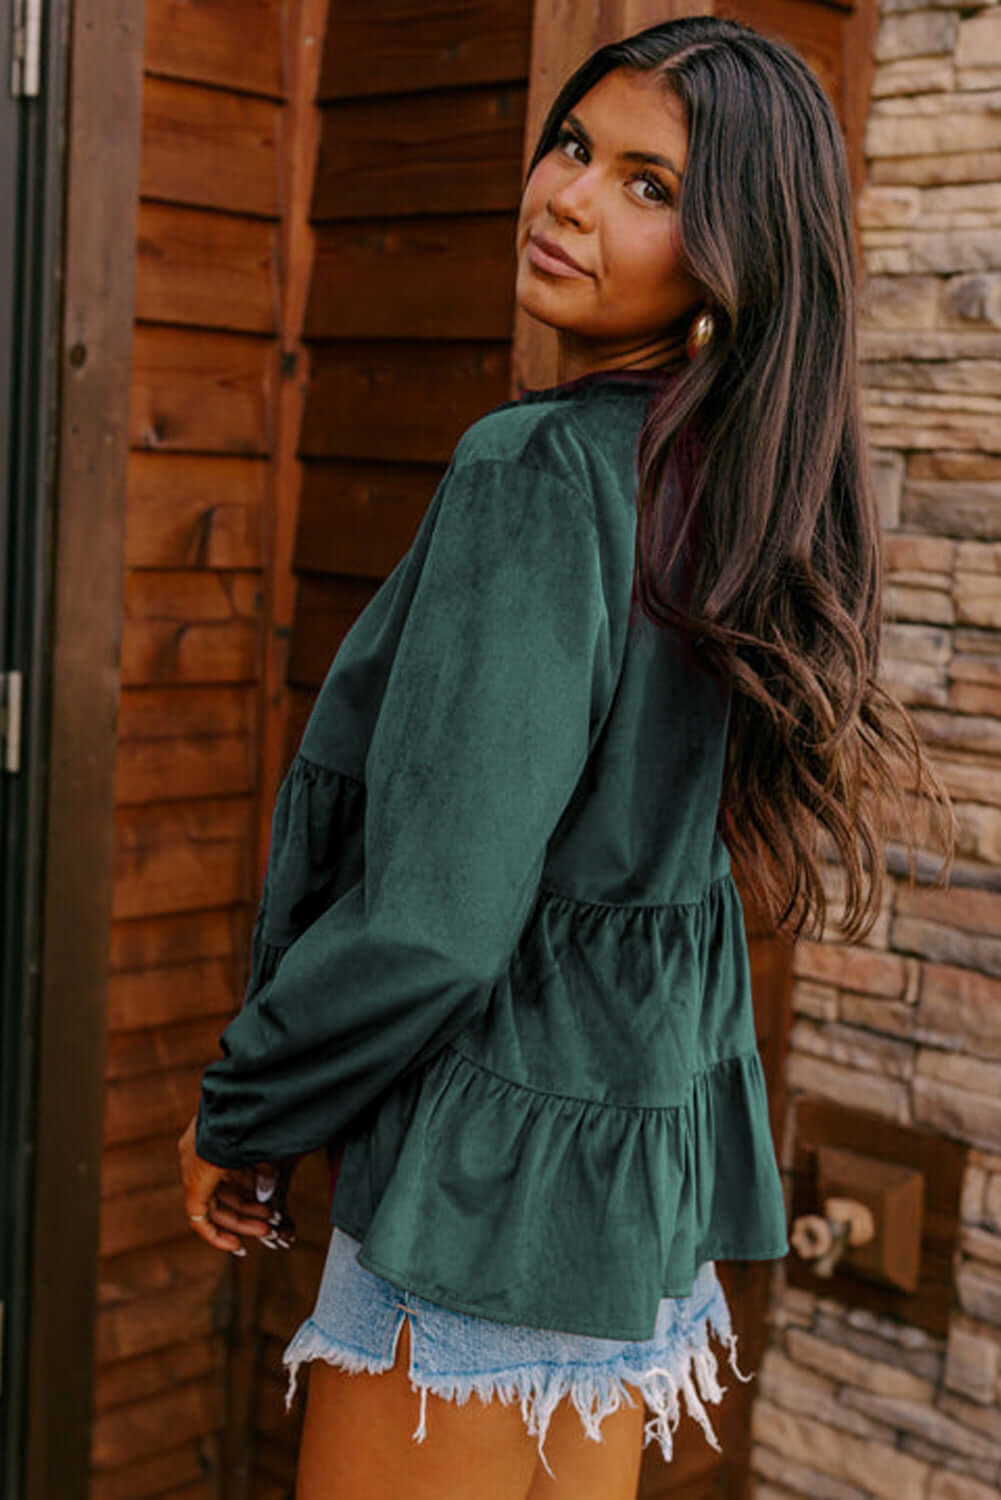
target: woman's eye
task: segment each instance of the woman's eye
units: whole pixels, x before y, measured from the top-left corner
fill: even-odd
[[[583,142],[569,130],[563,129],[557,135],[555,143],[556,147],[561,149],[568,145],[573,145],[577,146],[586,153],[586,148]]]
[[[663,203],[668,204],[672,201],[670,191],[652,177],[643,175],[634,179],[641,189],[640,195],[646,203]],[[644,188],[652,190],[652,194],[648,196],[642,192]]]

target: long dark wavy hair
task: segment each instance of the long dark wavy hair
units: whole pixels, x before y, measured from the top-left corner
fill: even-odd
[[[654,74],[682,101],[690,141],[678,205],[681,246],[688,268],[703,286],[716,328],[708,345],[651,403],[640,437],[635,599],[653,622],[687,631],[708,669],[733,685],[718,827],[736,866],[780,931],[821,935],[828,917],[819,839],[824,828],[846,873],[841,931],[853,941],[869,933],[880,911],[887,830],[906,825],[914,884],[915,812],[927,791],[946,858],[938,882],[948,878],[957,828],[950,798],[922,749],[912,720],[897,698],[878,681],[883,570],[881,532],[859,409],[852,195],[842,134],[826,95],[804,60],[788,46],[732,20],[699,16],[664,22],[597,50],[568,78],[548,112],[527,175],[553,146],[565,115],[607,72],[620,67]],[[680,561],[686,598],[667,598],[666,581]]]

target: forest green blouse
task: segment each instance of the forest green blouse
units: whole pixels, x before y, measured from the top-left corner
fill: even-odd
[[[463,434],[410,548],[352,626],[336,654],[275,807],[269,862],[254,930],[248,991],[203,1079],[195,1148],[208,1161],[232,1167],[293,1156],[340,1140],[345,1146],[330,1219],[362,1242],[360,1263],[393,1283],[448,1308],[500,1321],[620,1339],[651,1337],[659,1298],[689,1296],[697,1267],[708,1259],[776,1259],[788,1253],[784,1204],[755,1033],[743,912],[717,821],[730,698],[676,632],[656,626],[632,603],[638,434],[658,372],[598,372],[500,404]]]

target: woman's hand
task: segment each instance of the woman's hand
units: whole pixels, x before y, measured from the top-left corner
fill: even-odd
[[[196,1114],[177,1143],[186,1209],[193,1228],[207,1243],[237,1255],[247,1254],[239,1235],[251,1235],[269,1248],[288,1248],[295,1239],[295,1226],[285,1207],[285,1198],[293,1170],[299,1158],[281,1163],[262,1163],[255,1167],[222,1168],[199,1157],[195,1149]]]

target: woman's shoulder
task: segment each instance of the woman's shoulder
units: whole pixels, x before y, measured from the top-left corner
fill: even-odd
[[[519,399],[502,402],[466,428],[454,450],[451,466],[456,472],[476,463],[508,466],[513,486],[520,480],[535,486],[542,477],[589,497],[594,507],[605,489],[619,496],[624,486],[631,494],[636,470],[636,443],[652,390],[650,382],[584,378],[548,388],[525,391]]]
[[[455,447],[452,468],[461,469],[472,464],[492,463],[509,466],[513,477],[520,472],[541,471],[557,481],[578,483],[585,471],[580,433],[572,419],[572,411],[562,404],[512,400],[498,405],[471,424],[464,432]]]

